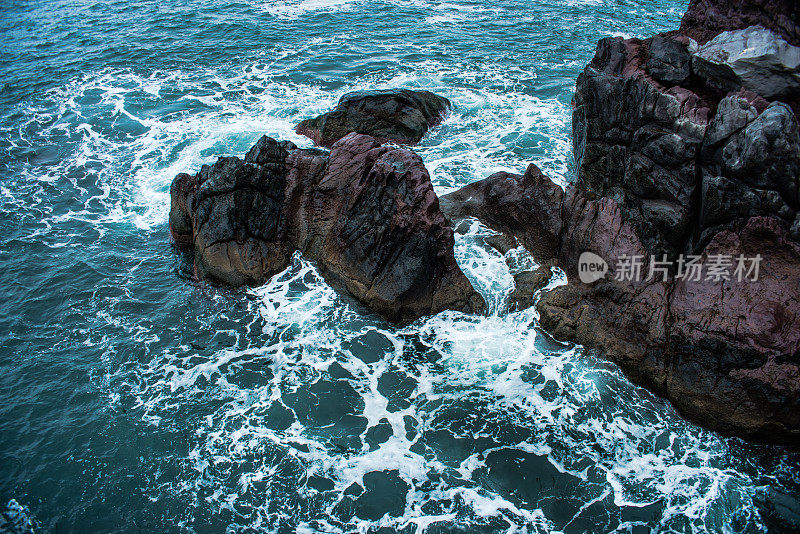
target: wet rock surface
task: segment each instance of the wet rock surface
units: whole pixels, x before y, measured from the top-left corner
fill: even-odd
[[[578,79],[573,104],[573,137],[578,179],[564,191],[532,167],[523,176],[500,173],[443,197],[443,210],[451,219],[474,217],[501,233],[514,236],[541,262],[555,257],[555,264],[566,272],[569,283],[543,294],[537,305],[543,327],[557,339],[578,342],[616,362],[633,380],[668,398],[683,414],[715,430],[756,440],[799,445],[800,441],[800,232],[798,101],[793,53],[799,34],[796,2],[701,0],[692,2],[680,30],[645,40],[601,39],[595,57]],[[693,254],[702,266],[726,257],[730,263],[727,276],[691,278],[674,267]],[[581,283],[579,258],[586,250],[600,257],[611,270],[595,283]],[[760,258],[758,278],[736,275],[737,260]],[[638,277],[615,276],[614,268],[639,257]]]
[[[262,137],[243,160],[233,157],[220,158],[214,165],[205,165],[196,176],[180,174],[172,185],[171,229],[177,244],[191,245],[198,277],[235,286],[260,284],[287,267],[293,253],[300,250],[334,286],[343,289],[377,313],[393,321],[406,322],[447,309],[480,313],[485,303],[460,270],[453,257],[453,231],[446,222],[421,159],[409,150],[384,146],[370,136],[352,134],[335,143],[329,155]]]
[[[353,132],[372,136],[381,141],[390,141],[412,145],[418,143],[430,128],[440,123],[450,110],[451,104],[447,99],[428,91],[403,90],[364,91],[349,93],[342,97],[335,109],[312,119],[308,119],[298,124],[296,128],[297,133],[307,136],[320,146],[330,147],[338,140]]]
[[[514,288],[507,298],[507,302],[508,310],[512,312],[525,309],[533,305],[535,296],[537,292],[546,286],[553,275],[552,267],[548,265],[543,265],[534,270],[528,271],[523,271],[514,275]]]

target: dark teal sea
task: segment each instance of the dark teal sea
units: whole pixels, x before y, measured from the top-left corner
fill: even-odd
[[[799,514],[800,460],[782,451],[725,439],[685,421],[666,402],[627,381],[616,367],[578,347],[556,344],[537,328],[536,311],[502,312],[514,273],[532,265],[524,250],[512,251],[509,264],[479,238],[491,231],[476,223],[456,241],[457,260],[493,309],[487,317],[444,313],[399,329],[334,293],[302,257],[262,288],[230,292],[198,285],[168,241],[169,182],[180,171],[192,172],[221,155],[241,155],[262,133],[310,147],[310,141],[293,133],[293,124],[331,108],[342,94],[355,89],[406,87],[430,89],[453,100],[453,114],[417,147],[440,194],[500,170],[520,172],[532,161],[562,184],[572,179],[570,102],[576,77],[593,55],[596,40],[610,34],[643,37],[678,26],[686,0],[161,0],[4,0],[0,4],[0,512],[0,531],[24,532],[28,522],[39,532],[522,533],[547,532],[781,532],[781,515]]]

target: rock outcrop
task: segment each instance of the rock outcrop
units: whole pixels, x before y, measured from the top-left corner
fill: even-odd
[[[320,271],[334,286],[345,290],[367,306],[392,321],[406,322],[447,309],[481,312],[485,304],[457,265],[453,255],[454,234],[444,217],[421,158],[410,150],[384,146],[370,136],[351,134],[335,143],[329,155],[311,150],[300,150],[290,143],[281,143],[264,136],[252,147],[243,160],[235,157],[220,158],[214,165],[204,165],[197,175],[179,174],[171,187],[172,205],[169,224],[176,243],[191,247],[198,277],[235,286],[261,284],[285,268],[296,250],[317,264]]]
[[[680,26],[680,33],[703,45],[725,31],[739,30],[754,26],[760,26],[775,32],[790,44],[800,47],[800,4],[794,0],[691,0]]]
[[[760,26],[753,26],[740,30],[726,31],[699,48],[693,55],[692,66],[695,72],[709,85],[721,90],[736,90],[743,87],[769,99],[785,97],[789,97],[800,89],[800,47],[790,45],[777,34]]]
[[[296,132],[310,138],[319,146],[330,147],[338,140],[353,132],[372,136],[381,142],[391,141],[409,145],[417,144],[427,132],[445,118],[451,107],[450,101],[431,92],[402,89],[403,90],[363,91],[349,93],[341,97],[335,109],[315,118],[305,120],[297,125]]]
[[[496,230],[517,238],[538,260],[551,260],[566,272],[569,283],[543,294],[537,303],[542,326],[559,339],[580,343],[617,362],[629,377],[668,398],[683,414],[715,430],[757,440],[800,445],[800,152],[797,73],[798,4],[786,1],[694,0],[679,30],[644,40],[603,39],[594,58],[579,77],[573,102],[573,139],[578,179],[564,191],[531,166],[523,176],[500,173],[441,198],[448,218],[475,217]],[[590,251],[610,268],[610,273],[592,283],[581,283],[581,254]]]

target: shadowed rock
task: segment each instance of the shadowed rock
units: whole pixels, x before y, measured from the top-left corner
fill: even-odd
[[[541,173],[535,165],[531,164],[523,176],[504,172],[497,173],[485,179],[470,184],[452,193],[442,196],[440,203],[442,211],[452,223],[468,217],[476,218],[488,226],[505,234],[515,236],[524,247],[537,256],[547,258],[554,256],[562,226],[560,215],[560,209],[563,193],[562,189]]]
[[[419,156],[409,150],[384,146],[369,136],[351,134],[335,144],[329,155],[297,148],[263,136],[243,160],[233,157],[220,158],[214,165],[203,167],[196,177],[180,174],[173,183],[170,225],[177,244],[191,243],[198,277],[236,286],[261,284],[287,267],[292,253],[298,250],[316,263],[325,278],[389,320],[406,322],[447,309],[475,312],[484,310],[484,302],[460,270],[453,256],[454,234],[442,214],[428,174]]]
[[[364,91],[349,93],[343,96],[334,110],[312,119],[304,120],[296,126],[297,133],[307,136],[320,146],[330,147],[337,141],[352,132],[369,135],[382,142],[389,141],[412,145],[418,143],[430,128],[440,123],[445,117],[451,106],[450,101],[431,92],[402,89],[402,90]]]
[[[546,286],[553,275],[552,268],[548,265],[543,265],[532,271],[523,271],[514,275],[514,288],[508,297],[507,302],[508,310],[512,312],[525,309],[533,305],[534,298],[537,292]]]

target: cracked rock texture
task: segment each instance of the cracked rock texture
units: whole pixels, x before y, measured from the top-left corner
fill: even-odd
[[[419,156],[409,150],[382,146],[375,138],[352,133],[334,144],[329,156],[321,152],[297,149],[290,143],[281,143],[264,136],[251,148],[243,161],[235,157],[222,157],[213,165],[204,165],[197,175],[179,174],[171,187],[172,203],[170,226],[175,242],[192,248],[197,276],[235,286],[261,284],[287,267],[295,250],[316,263],[325,278],[379,314],[393,321],[407,322],[448,309],[479,313],[486,305],[456,264],[453,254],[454,234],[441,212],[427,172]]]

